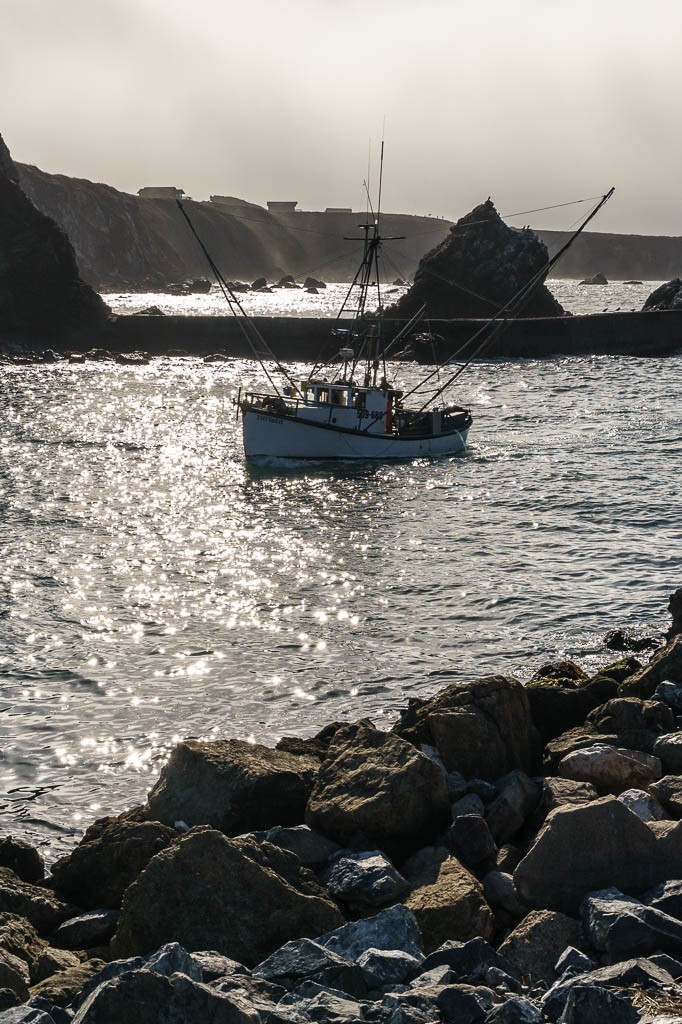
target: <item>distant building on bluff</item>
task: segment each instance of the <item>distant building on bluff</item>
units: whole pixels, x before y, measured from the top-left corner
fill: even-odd
[[[138,196],[141,198],[166,199],[181,199],[185,194],[183,189],[171,186],[150,186],[144,187],[138,190]]]
[[[292,213],[296,212],[297,202],[299,201],[267,201],[267,206],[270,213]]]

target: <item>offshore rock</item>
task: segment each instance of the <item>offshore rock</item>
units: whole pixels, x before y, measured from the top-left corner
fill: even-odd
[[[130,956],[148,952],[169,941],[180,941],[189,951],[212,949],[249,966],[259,962],[286,941],[300,937],[315,937],[343,923],[343,918],[335,905],[318,897],[302,894],[274,871],[255,862],[237,844],[215,830],[205,828],[194,830],[154,857],[125,894],[118,930],[111,945],[114,956]]]
[[[178,836],[175,830],[157,822],[139,822],[123,816],[100,819],[90,826],[76,848],[53,865],[52,872],[56,891],[87,909],[119,908],[125,891],[156,853],[170,844]]]
[[[252,830],[267,829],[276,825],[288,826],[302,824],[307,799],[320,765],[315,758],[291,754],[261,745],[233,739],[213,742],[187,741],[176,746],[148,797],[148,817],[169,825],[180,819],[191,826],[206,824],[232,835]]]
[[[447,825],[451,816],[445,777],[439,766],[408,743],[396,736],[359,723],[340,728],[335,734],[310,796],[306,813],[306,823],[346,846],[370,848],[377,847],[393,857],[400,857],[423,845]]]
[[[27,335],[48,334],[52,337],[103,324],[109,311],[102,299],[80,278],[73,248],[67,236],[55,222],[37,210],[18,183],[19,177],[6,146],[0,136],[0,334]]]
[[[663,284],[653,291],[647,298],[643,306],[643,310],[667,310],[682,309],[682,280],[678,277]]]
[[[476,777],[492,782],[514,769],[531,772],[538,751],[539,739],[531,719],[529,700],[524,686],[516,680],[500,676],[489,676],[466,684],[454,683],[428,700],[411,699],[394,729],[397,734],[417,745],[427,743],[436,747],[449,771],[457,770],[468,779]]]
[[[408,320],[426,303],[428,316],[437,318],[470,317],[490,318],[498,312],[545,267],[548,259],[547,247],[530,228],[515,230],[504,223],[489,198],[457,222],[443,241],[422,258],[414,278],[414,284],[392,309],[391,314]],[[528,317],[564,315],[564,310],[543,284],[543,277],[518,315]]]

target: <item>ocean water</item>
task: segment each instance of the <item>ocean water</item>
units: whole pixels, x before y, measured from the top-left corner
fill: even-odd
[[[431,694],[451,681],[501,671],[526,679],[547,660],[571,656],[590,669],[613,659],[602,645],[605,632],[616,625],[651,631],[665,627],[667,595],[682,582],[680,534],[682,427],[682,359],[592,358],[484,361],[473,365],[451,394],[474,412],[469,450],[457,458],[400,465],[313,465],[256,471],[245,464],[232,400],[240,385],[258,381],[258,367],[247,360],[205,365],[200,359],[157,359],[140,368],[105,362],[29,366],[0,363],[0,833],[10,832],[41,844],[50,859],[71,846],[90,820],[142,801],[174,743],[184,737],[239,737],[272,743],[283,734],[311,734],[332,720],[370,715],[380,727],[389,727],[409,696]],[[392,370],[406,385],[417,380],[424,368],[403,363]]]

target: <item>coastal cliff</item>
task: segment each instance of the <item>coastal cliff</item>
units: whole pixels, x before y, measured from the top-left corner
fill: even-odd
[[[36,208],[21,188],[18,171],[0,135],[0,334],[26,337],[38,335],[65,336],[84,328],[98,327],[106,319],[108,308],[97,294],[80,278],[73,249],[65,232],[52,220]]]
[[[206,262],[172,200],[145,198],[123,193],[108,185],[48,173],[33,166],[17,164],[21,187],[37,208],[57,222],[72,240],[82,278],[99,290],[148,290],[206,274]],[[262,276],[273,279],[289,273],[300,279],[310,274],[332,280],[350,280],[357,266],[361,243],[346,241],[347,236],[357,236],[363,213],[333,212],[270,213],[262,207],[236,199],[227,204],[188,201],[189,212],[225,277],[249,280]],[[601,271],[608,279],[668,280],[682,273],[682,238],[584,232],[562,260],[552,276],[582,279]],[[422,256],[448,236],[452,221],[396,214],[383,217],[383,234],[404,237],[385,246],[385,266],[387,279],[413,277]],[[552,255],[569,238],[567,232],[538,230],[537,234]]]

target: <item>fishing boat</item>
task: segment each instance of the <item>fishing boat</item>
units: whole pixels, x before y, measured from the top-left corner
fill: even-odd
[[[472,417],[469,408],[446,401],[449,388],[475,358],[480,357],[509,320],[518,315],[528,297],[613,191],[608,193],[569,241],[520,291],[514,299],[475,332],[468,344],[468,355],[444,383],[438,378],[440,367],[427,372],[424,378],[408,391],[389,379],[389,359],[425,313],[425,306],[389,340],[386,335],[381,284],[381,249],[380,212],[381,175],[377,215],[368,202],[368,215],[356,240],[364,242],[362,259],[330,333],[327,352],[304,379],[294,379],[288,368],[277,359],[210,257],[179,201],[178,205],[200,245],[231,309],[239,316],[240,326],[269,383],[268,389],[240,388],[236,401],[237,412],[242,418],[244,453],[248,460],[405,460],[451,456],[465,450]],[[454,353],[446,362],[453,363],[460,353]]]
[[[419,318],[418,314],[388,345],[385,338],[381,290],[380,255],[382,242],[378,215],[362,224],[364,247],[362,260],[331,332],[333,354],[324,363],[315,365],[306,378],[294,381],[282,367],[287,382],[273,391],[247,390],[237,398],[243,424],[244,451],[247,459],[328,459],[386,460],[449,456],[464,450],[472,418],[469,410],[459,405],[406,404],[404,390],[388,380],[387,358]],[[377,309],[369,310],[370,292],[375,289]]]

